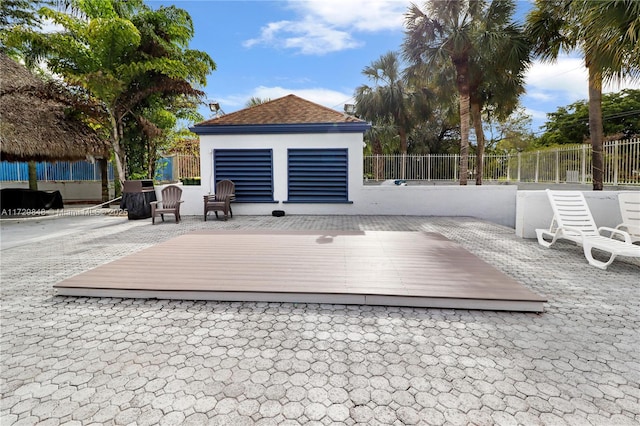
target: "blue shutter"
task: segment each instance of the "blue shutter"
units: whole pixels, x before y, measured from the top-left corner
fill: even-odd
[[[236,202],[273,202],[272,149],[218,149],[214,151],[215,182],[226,179],[232,180],[235,184]]]
[[[288,202],[297,202],[326,203],[337,202],[348,202],[348,149],[288,149]]]

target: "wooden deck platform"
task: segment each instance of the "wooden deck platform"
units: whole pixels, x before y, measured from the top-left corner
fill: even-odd
[[[415,232],[285,231],[239,231],[203,231],[184,235],[77,275],[54,285],[59,295],[204,300],[356,304],[542,312],[545,300],[455,243],[436,233]]]

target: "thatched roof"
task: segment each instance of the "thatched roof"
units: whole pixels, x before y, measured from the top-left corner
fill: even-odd
[[[41,161],[80,160],[90,157],[103,157],[108,155],[110,143],[101,137],[80,119],[69,114],[73,109],[74,97],[59,84],[47,83],[35,76],[27,69],[0,52],[0,159],[10,161]]]

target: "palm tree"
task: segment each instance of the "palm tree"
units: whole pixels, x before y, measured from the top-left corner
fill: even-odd
[[[411,130],[414,119],[416,108],[420,108],[424,111],[428,110],[427,98],[422,90],[415,91],[408,87],[402,76],[399,57],[396,52],[388,52],[363,69],[362,74],[369,78],[375,86],[362,85],[356,89],[355,99],[356,103],[356,115],[372,122],[384,122],[389,120],[395,125],[400,141],[400,151],[404,157],[407,153],[407,134]],[[401,177],[405,178],[405,165],[403,160],[401,168]]]
[[[406,15],[406,35],[403,47],[404,56],[416,66],[423,65],[429,74],[455,74],[456,87],[459,95],[460,135],[460,185],[467,185],[470,121],[472,117],[478,142],[476,184],[482,184],[484,142],[481,115],[484,105],[497,103],[506,115],[517,105],[517,97],[523,90],[523,74],[528,62],[528,46],[520,28],[511,21],[515,8],[512,0],[495,0],[488,4],[484,1],[464,0],[430,0],[425,3],[423,12],[417,5],[412,5]]]
[[[253,96],[245,103],[245,107],[249,108],[250,107],[257,106],[271,101],[271,99],[267,97],[265,98],[256,97]]]
[[[486,106],[491,106],[490,110],[503,119],[509,116],[518,105],[518,98],[524,91],[524,74],[530,62],[530,47],[523,29],[512,21],[515,8],[513,1],[492,1],[484,13],[485,18],[480,21],[475,29],[474,40],[476,44],[475,54],[471,58],[470,109],[477,142],[476,157],[476,185],[481,185],[483,179],[485,140],[482,122],[482,113]]]
[[[399,140],[396,126],[389,117],[381,117],[372,123],[371,128],[365,133],[364,138],[365,144],[369,151],[375,158],[373,165],[373,179],[378,180],[384,179],[385,174],[385,161],[380,162],[379,156],[386,154],[391,154],[397,150]]]
[[[584,0],[536,0],[535,6],[527,18],[528,30],[535,45],[535,52],[544,60],[554,61],[562,50],[569,52],[579,48],[582,52],[588,73],[589,105],[589,129],[592,148],[592,160],[593,190],[603,190],[603,154],[602,89],[603,82],[618,80],[626,76],[634,78],[640,77],[640,50],[638,43],[640,36],[640,3],[633,0],[607,0],[595,2]]]
[[[460,185],[467,185],[470,120],[470,61],[475,48],[472,38],[473,27],[481,17],[481,13],[484,2],[469,0],[428,0],[424,6],[424,11],[414,4],[410,6],[408,11],[405,15],[406,33],[403,45],[403,54],[412,64],[425,64],[429,69],[436,70],[446,68],[446,64],[451,64],[455,70],[456,80],[456,85],[459,95],[460,128],[461,139],[460,144]]]

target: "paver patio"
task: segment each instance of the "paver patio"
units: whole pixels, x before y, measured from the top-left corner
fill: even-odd
[[[200,217],[188,217],[180,224],[167,223],[151,227],[150,221],[110,221],[108,226],[65,233],[1,250],[0,425],[21,424],[267,424],[559,424],[631,425],[640,423],[640,278],[640,263],[633,261],[615,261],[606,272],[587,266],[581,249],[564,243],[549,251],[533,241],[516,238],[512,229],[468,218],[305,216],[267,217],[239,216],[227,222],[202,221]],[[186,233],[205,229],[426,231],[440,233],[548,299],[543,314],[348,305],[185,301],[58,297],[52,287],[56,282]],[[2,231],[22,225],[3,221]]]

